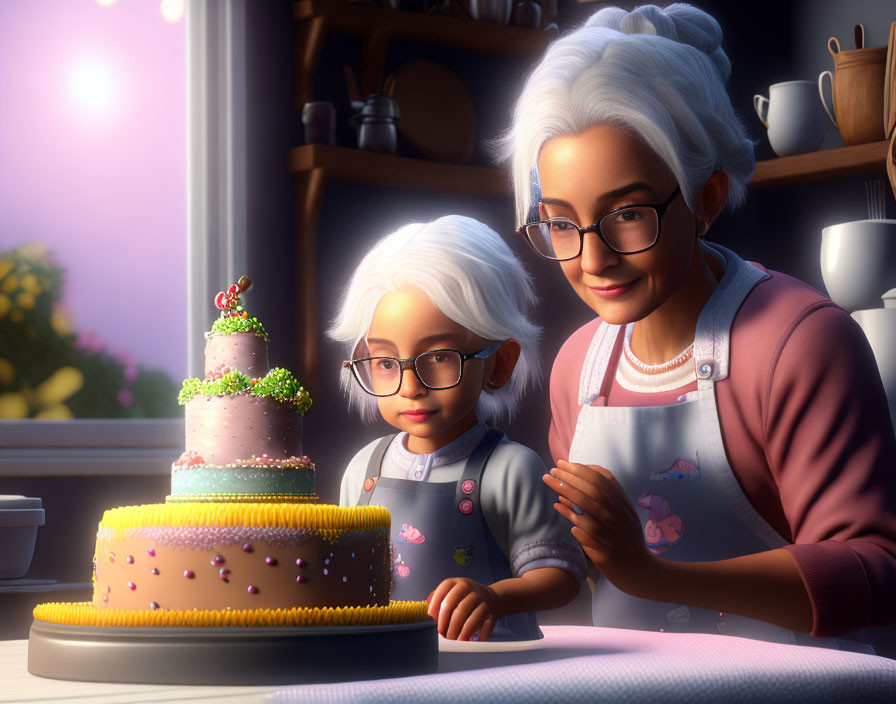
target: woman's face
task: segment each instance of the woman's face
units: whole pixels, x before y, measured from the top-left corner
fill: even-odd
[[[678,185],[673,174],[654,152],[629,133],[615,126],[597,125],[579,134],[552,138],[542,147],[538,160],[538,172],[542,190],[541,218],[566,216],[582,228],[595,223],[607,212],[627,205],[663,203]],[[695,218],[680,194],[672,201],[661,220],[659,241],[651,249],[637,254],[621,255],[611,251],[594,232],[586,233],[581,256],[559,264],[571,285],[584,302],[609,323],[620,324],[641,320],[662,305],[682,284],[691,266],[696,245]]]
[[[392,396],[376,397],[380,413],[389,424],[409,434],[408,449],[420,453],[430,453],[457,438],[477,422],[474,410],[486,378],[495,361],[491,359],[470,359],[464,362],[461,382],[452,388],[433,390],[423,385],[411,369],[402,371],[400,391]],[[369,356],[382,356],[406,359],[434,349],[456,349],[463,353],[477,352],[490,344],[442,313],[421,289],[410,286],[385,294],[377,305],[367,337]]]

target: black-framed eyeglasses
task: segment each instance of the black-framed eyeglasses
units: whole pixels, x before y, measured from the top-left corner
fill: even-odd
[[[530,223],[519,228],[518,233],[524,236],[532,248],[541,256],[554,261],[566,261],[578,257],[582,252],[585,232],[594,232],[612,251],[623,255],[640,253],[654,247],[659,240],[662,217],[674,199],[682,192],[677,185],[672,194],[662,204],[634,204],[615,209],[603,215],[595,224],[585,227],[580,227],[566,217],[557,217]]]
[[[343,361],[343,368],[348,368],[364,391],[375,396],[392,396],[400,390],[404,369],[412,369],[420,383],[430,390],[442,390],[457,386],[461,381],[465,362],[471,359],[486,359],[496,352],[504,341],[498,341],[474,353],[465,353],[452,349],[438,349],[425,352],[410,358],[402,359],[390,357],[372,357]]]

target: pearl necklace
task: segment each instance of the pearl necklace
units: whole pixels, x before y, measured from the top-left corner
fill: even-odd
[[[654,365],[648,365],[637,358],[631,350],[631,339],[633,331],[633,325],[627,325],[624,338],[623,351],[629,363],[639,371],[645,374],[653,375],[663,373],[679,367],[686,363],[693,355],[694,342],[693,342],[684,350],[675,357],[665,362]]]

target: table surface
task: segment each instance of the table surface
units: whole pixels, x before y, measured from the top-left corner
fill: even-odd
[[[242,687],[131,685],[62,681],[35,677],[27,672],[27,640],[0,641],[0,702],[57,702],[74,700],[96,702],[319,702],[324,701],[387,702],[499,702],[592,701],[635,702],[656,700],[666,704],[677,702],[761,701],[765,703],[802,701],[825,702],[896,702],[896,661],[880,657],[818,648],[774,644],[716,635],[659,633],[576,626],[544,626],[545,639],[520,643],[459,643],[440,640],[439,673],[412,677],[321,685]]]

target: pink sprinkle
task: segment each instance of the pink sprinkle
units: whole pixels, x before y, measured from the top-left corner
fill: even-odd
[[[298,558],[296,561],[296,565],[300,567],[304,565],[305,563],[302,558]]]
[[[252,546],[250,543],[246,543],[242,545],[242,550],[246,552],[252,552]]]
[[[223,556],[219,555],[216,555],[211,562],[212,565],[218,565],[223,564],[225,560],[224,560]]]
[[[185,570],[184,573],[184,577],[191,579],[195,577],[195,574],[190,570]]]
[[[253,586],[249,586],[247,591],[251,594],[257,594],[259,591],[257,587]]]
[[[274,566],[278,565],[276,558],[271,558],[273,557],[267,556],[265,561],[267,565]]]
[[[147,550],[147,554],[151,557],[155,557],[156,555],[156,553],[154,549],[152,548],[148,549]]]
[[[156,602],[151,602],[150,604],[150,608],[151,610],[155,610],[159,609],[159,604]]]
[[[151,574],[156,575],[160,574],[158,568],[152,568],[151,570]]]
[[[219,572],[219,578],[226,582],[228,582],[228,573],[230,573],[230,570],[225,568],[221,568]]]
[[[110,563],[114,563],[115,559],[115,554],[114,552],[110,552],[109,554],[108,552],[108,558]]]
[[[306,581],[304,576],[300,575],[296,578],[297,583],[302,583]]]
[[[104,594],[102,597],[103,602],[108,602],[108,595]]]
[[[128,582],[128,586],[132,591],[135,590],[136,590],[137,586],[134,582]]]
[[[133,564],[134,562],[134,557],[130,555],[129,554],[126,558],[126,562],[130,564]]]

